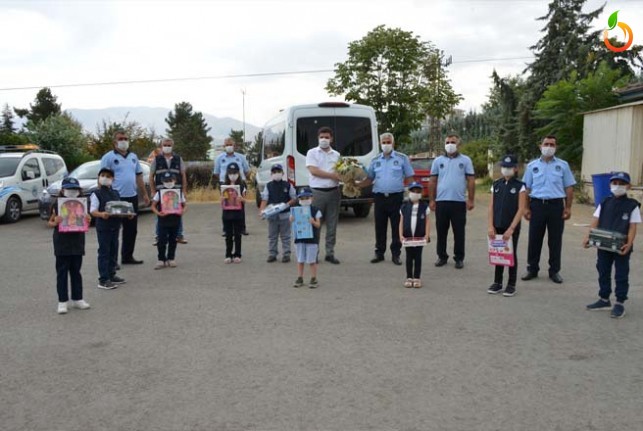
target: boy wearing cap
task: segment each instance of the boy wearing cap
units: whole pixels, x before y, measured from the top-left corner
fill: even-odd
[[[400,243],[403,244],[406,238],[423,238],[427,243],[430,242],[430,229],[429,216],[430,212],[429,205],[421,200],[423,188],[421,184],[417,182],[413,182],[408,186],[409,194],[409,201],[404,202],[400,209],[400,214],[399,231]],[[412,288],[422,288],[421,278],[422,256],[423,246],[414,246],[412,247],[406,247],[406,271],[407,277],[403,287]]]
[[[515,295],[517,275],[517,245],[520,233],[521,219],[527,208],[527,197],[525,184],[516,178],[517,172],[517,158],[512,155],[505,155],[501,162],[501,177],[492,183],[490,202],[488,212],[488,235],[491,240],[495,239],[496,235],[502,235],[504,241],[512,240],[513,248],[514,265],[509,268],[509,279],[502,296],[509,297]],[[492,294],[500,293],[502,289],[504,266],[496,265],[494,281],[486,292]]]
[[[176,267],[175,255],[176,251],[178,234],[182,216],[178,214],[166,212],[172,208],[174,203],[170,201],[161,200],[161,190],[157,190],[153,198],[151,210],[157,215],[158,235],[158,241],[157,246],[158,256],[157,263],[153,269],[160,269],[167,266],[172,268]],[[184,212],[185,211],[186,201],[181,188],[175,188],[176,182],[176,175],[170,172],[165,172],[162,176],[162,186],[164,190],[169,190],[173,189],[178,197],[178,202]],[[166,193],[165,196],[170,196]]]
[[[66,314],[68,310],[69,295],[68,290],[68,278],[71,285],[71,293],[72,307],[80,309],[89,309],[90,305],[83,299],[82,277],[80,272],[85,251],[85,232],[74,232],[60,233],[58,227],[63,220],[58,213],[58,203],[55,199],[52,204],[48,226],[54,228],[53,235],[54,252],[56,261],[58,304],[57,314]],[[78,198],[81,194],[81,186],[76,178],[67,177],[63,179],[59,198]],[[88,224],[91,217],[86,214]]]
[[[298,266],[298,277],[292,287],[298,288],[304,285],[303,275],[304,271],[304,267],[307,262],[310,265],[311,275],[309,286],[312,289],[318,287],[317,272],[317,258],[319,246],[320,232],[322,213],[318,208],[312,205],[313,199],[313,192],[307,187],[302,188],[297,196],[300,206],[304,207],[309,206],[311,216],[308,220],[312,226],[313,234],[313,238],[297,238],[295,234],[295,242]],[[294,221],[294,218],[291,214],[290,221]]]
[[[631,186],[629,173],[623,172],[617,172],[610,179],[610,190],[612,195],[604,199],[594,212],[594,218],[590,226],[590,230],[596,228],[618,232],[627,236],[627,240],[618,253],[599,249],[597,249],[597,263],[599,290],[599,300],[585,307],[590,311],[611,310],[611,318],[622,318],[625,314],[624,303],[627,299],[629,287],[629,263],[637,228],[637,224],[641,223],[640,203],[626,195]],[[613,307],[611,308],[610,296],[612,292],[611,283],[611,276],[612,264],[615,269],[615,293],[616,301]],[[589,248],[589,231],[583,242],[585,248]]]
[[[98,288],[111,290],[121,285],[126,281],[116,275],[116,271],[118,251],[118,239],[121,222],[119,218],[110,216],[106,209],[107,202],[121,200],[119,193],[112,188],[114,177],[114,172],[108,168],[101,168],[98,174],[98,189],[90,196],[90,214],[96,219],[95,226],[98,243],[98,269],[99,275]]]
[[[269,254],[267,262],[271,263],[277,260],[279,238],[281,238],[282,246],[282,262],[286,263],[290,262],[291,246],[291,227],[289,217],[289,208],[285,208],[281,213],[272,216],[268,218],[268,224],[269,228],[268,235],[268,248]],[[297,199],[294,187],[287,181],[283,177],[283,168],[281,164],[276,164],[271,167],[271,181],[267,183],[261,194],[261,203],[259,209],[259,216],[262,217],[262,212],[268,204],[274,205],[279,204],[286,203],[289,207],[295,204]]]

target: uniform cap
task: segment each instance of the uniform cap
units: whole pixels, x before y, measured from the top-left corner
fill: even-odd
[[[114,172],[112,169],[105,167],[104,167],[99,170],[98,175],[99,176],[104,173],[108,173],[111,177],[115,177]]]
[[[418,189],[423,190],[423,187],[421,183],[417,182],[411,182],[413,183],[409,184],[408,189],[410,190],[414,189]]]
[[[297,196],[299,198],[308,197],[312,197],[313,195],[312,191],[310,188],[306,187],[303,187],[299,192]]]
[[[81,189],[81,187],[77,179],[72,177],[68,177],[63,179],[61,187],[64,189]]]
[[[228,165],[226,169],[229,172],[238,172],[239,170],[239,166],[238,164],[233,162]]]
[[[169,172],[165,172],[162,177],[162,179],[163,181],[176,180],[176,177],[174,173]]]
[[[501,162],[501,167],[516,167],[518,163],[516,156],[509,154],[504,156]]]
[[[283,166],[280,164],[273,164],[271,167],[271,172],[279,171],[283,172]]]
[[[630,179],[630,175],[626,172],[615,172],[610,178],[610,182],[614,180],[619,180],[627,183],[627,185],[631,183]]]

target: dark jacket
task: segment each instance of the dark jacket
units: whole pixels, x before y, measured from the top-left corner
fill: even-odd
[[[167,172],[173,173],[176,179],[175,183],[180,186],[182,184],[181,165],[181,160],[179,155],[173,154],[172,158],[170,162],[170,166],[167,165],[167,160],[164,154],[159,154],[155,159],[155,184],[158,188],[163,183],[162,179],[163,175]]]
[[[604,199],[601,205],[601,210],[599,218],[598,228],[618,232],[627,235],[629,230],[631,213],[640,203],[634,199],[630,198],[625,195],[617,198],[612,195]]]
[[[54,252],[55,256],[75,256],[79,255],[81,256],[85,254],[85,232],[76,232],[60,233],[58,227],[53,228],[53,238]],[[54,214],[58,215],[58,204],[57,199],[53,199],[51,210]]]
[[[291,200],[289,192],[293,186],[287,181],[282,180],[277,182],[273,181],[268,182],[266,186],[268,190],[268,204],[275,204],[286,203]],[[287,208],[282,211],[283,214],[289,212],[289,208]]]
[[[118,192],[110,187],[104,186],[100,186],[94,193],[98,199],[99,203],[98,211],[105,212],[106,203],[112,201],[120,201],[121,199]],[[107,219],[97,218],[96,217],[95,224],[97,230],[119,230],[121,223],[121,219],[116,217],[111,217]]]
[[[520,191],[525,184],[521,181],[513,177],[507,181],[503,177],[493,182],[493,224],[494,228],[498,228],[505,229],[509,228],[519,208],[519,203]],[[519,222],[514,231],[518,232],[521,226]]]
[[[408,238],[414,237],[423,238],[426,234],[426,211],[428,207],[427,203],[423,201],[419,201],[418,204],[417,220],[416,225],[415,232],[412,232],[411,226],[411,222],[413,203],[408,201],[403,203],[400,210],[403,216],[403,237]]]

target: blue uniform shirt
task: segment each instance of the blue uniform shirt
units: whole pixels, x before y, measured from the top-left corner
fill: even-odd
[[[213,173],[219,175],[219,180],[224,181],[227,165],[231,163],[237,163],[240,169],[240,174],[242,179],[245,180],[246,178],[245,173],[249,171],[249,165],[245,156],[245,155],[235,152],[231,155],[226,154],[228,153],[222,153],[216,158]]]
[[[566,198],[565,188],[575,185],[576,181],[567,162],[561,159],[554,157],[550,162],[546,162],[541,158],[535,159],[528,164],[522,180],[525,184],[526,188],[530,190],[530,197],[537,199],[551,199]]]
[[[139,160],[136,154],[132,152],[127,152],[125,156],[115,150],[105,154],[101,159],[101,168],[108,168],[114,171],[114,178],[112,188],[118,192],[121,197],[128,198],[137,196],[138,192],[136,177],[143,173]]]
[[[404,181],[407,177],[411,177],[415,174],[408,157],[404,154],[398,152],[392,151],[388,158],[382,153],[372,160],[367,171],[368,177],[374,181],[373,190],[374,193],[396,193],[404,191]]]
[[[431,177],[437,176],[438,183],[437,186],[436,201],[451,201],[466,202],[467,176],[474,176],[474,171],[472,161],[467,155],[459,154],[455,157],[451,158],[444,155],[437,157],[434,161],[431,168]]]

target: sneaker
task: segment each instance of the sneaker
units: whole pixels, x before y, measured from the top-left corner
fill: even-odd
[[[416,288],[421,288],[422,286],[422,284],[421,279],[414,279],[413,282],[413,287]]]
[[[153,242],[152,245],[152,246],[156,247],[158,244],[158,237],[155,237]]]
[[[412,278],[407,278],[404,283],[404,287],[408,288],[412,288],[414,283]]]
[[[514,285],[507,285],[503,294],[504,297],[511,297],[515,295],[516,291],[516,289]]]
[[[611,302],[608,300],[600,299],[593,303],[586,306],[586,309],[592,311],[599,311],[603,310],[608,311],[611,307]]]
[[[317,277],[312,277],[310,280],[309,284],[309,288],[313,289],[318,287],[318,282],[316,278]]]
[[[289,263],[291,260],[290,256],[283,256],[282,259],[282,263]]]
[[[65,314],[69,311],[68,310],[67,302],[60,302],[58,303],[57,312],[59,314]]]
[[[228,257],[227,256],[224,260],[225,265],[226,264],[228,264],[232,263],[232,258]]]
[[[99,280],[97,287],[101,289],[111,290],[117,288],[118,286],[109,280],[101,281]]]
[[[170,260],[167,262],[167,266],[169,266],[171,268],[176,268],[177,266],[176,261],[174,260]]]
[[[155,270],[161,269],[165,267],[166,266],[164,261],[160,261],[159,259],[154,267]]]
[[[187,244],[188,242],[183,236],[179,236],[178,238],[177,236],[177,243],[182,244]]]
[[[88,303],[84,300],[78,300],[76,301],[72,301],[72,304],[71,302],[72,307],[78,309],[85,310],[90,308],[90,304]]]
[[[241,257],[235,257],[234,259],[233,257],[233,262],[237,264],[240,263],[241,263]]]
[[[272,255],[267,258],[266,262],[271,263],[276,261],[277,259],[277,257]]]
[[[110,281],[114,284],[125,284],[126,282],[126,280],[122,278],[115,275],[111,277]]]
[[[293,287],[298,288],[303,286],[304,282],[303,277],[298,277],[295,282],[294,281]]]
[[[502,285],[499,283],[494,283],[488,288],[487,292],[490,294],[496,294],[501,292],[502,290]]]
[[[610,317],[613,318],[621,318],[625,316],[625,312],[624,305],[619,303],[615,303],[615,304],[611,311]]]

